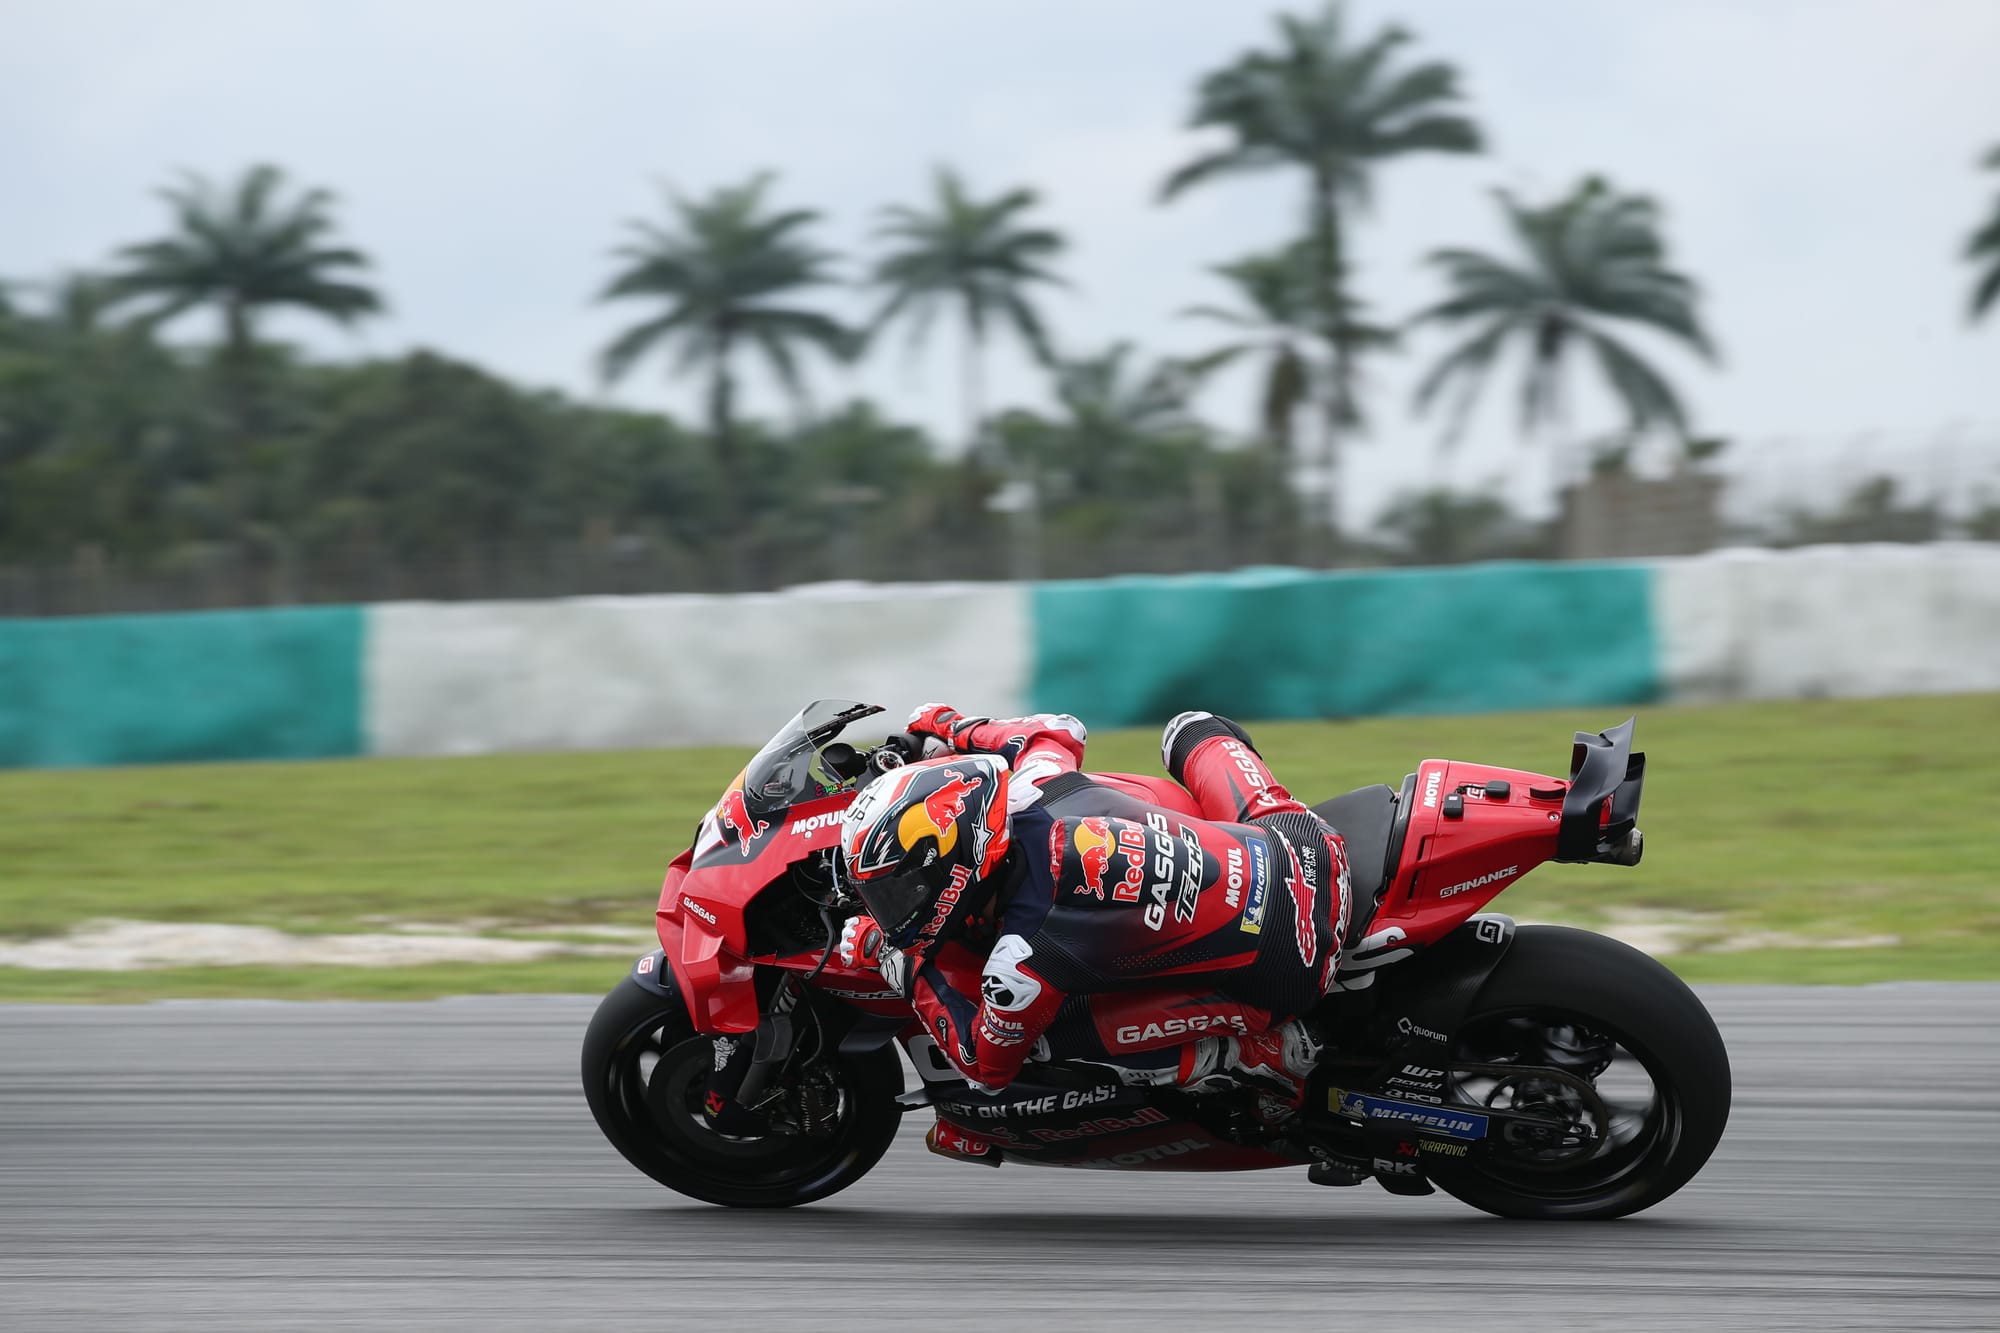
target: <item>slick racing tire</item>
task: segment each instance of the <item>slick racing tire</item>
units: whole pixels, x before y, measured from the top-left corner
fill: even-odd
[[[1649,1208],[1675,1193],[1705,1165],[1725,1129],[1731,1102],[1731,1075],[1726,1049],[1710,1015],[1686,984],[1656,960],[1622,943],[1581,930],[1547,926],[1524,926],[1473,1003],[1457,1034],[1453,1053],[1455,1102],[1552,1112],[1594,1124],[1596,1138],[1557,1142],[1499,1128],[1482,1152],[1435,1165],[1430,1174],[1436,1185],[1475,1208],[1512,1219],[1613,1219]],[[1460,1065],[1491,1071],[1511,1063],[1565,1069],[1571,1081],[1468,1075]]]
[[[780,1133],[745,1137],[720,1134],[700,1115],[700,1102],[715,1051],[711,1039],[695,1032],[678,997],[658,994],[627,977],[603,999],[586,1033],[581,1060],[583,1088],[591,1111],[606,1138],[631,1164],[671,1190],[709,1203],[746,1208],[791,1207],[826,1198],[860,1179],[886,1152],[898,1130],[903,1074],[895,1049],[886,1047],[858,1055],[836,1055],[821,1063],[829,1075],[832,1127],[819,1137]]]

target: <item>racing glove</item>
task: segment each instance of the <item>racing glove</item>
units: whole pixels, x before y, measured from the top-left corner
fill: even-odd
[[[961,751],[967,748],[965,742],[973,729],[989,720],[984,717],[971,717],[963,715],[948,705],[934,703],[921,706],[912,713],[906,728],[911,734],[934,737]]]
[[[1045,713],[1002,719],[963,715],[945,704],[930,704],[915,710],[906,728],[912,733],[940,740],[956,751],[1000,755],[1019,771],[1025,762],[1040,756],[1049,756],[1055,770],[1074,770],[1080,766],[1088,733],[1082,722],[1071,715]]]
[[[907,958],[902,951],[886,944],[878,923],[871,917],[864,915],[848,919],[844,924],[838,951],[842,963],[851,969],[877,971],[893,993],[899,996],[906,994]]]

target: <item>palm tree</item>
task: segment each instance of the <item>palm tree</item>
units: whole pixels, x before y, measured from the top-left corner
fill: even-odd
[[[333,194],[313,188],[288,201],[281,199],[286,177],[279,167],[258,164],[227,188],[194,173],[159,193],[174,212],[175,234],[154,241],[128,246],[119,252],[126,266],[109,276],[106,294],[112,302],[151,301],[143,320],[157,326],[197,306],[212,305],[222,313],[226,361],[238,369],[248,364],[255,346],[255,321],[265,309],[295,306],[346,325],[385,308],[378,292],[352,278],[371,263],[362,252],[333,241]]]
[[[1298,410],[1331,390],[1331,375],[1322,347],[1321,309],[1311,293],[1311,246],[1301,242],[1274,253],[1254,255],[1211,269],[1234,287],[1242,305],[1236,309],[1204,304],[1183,309],[1183,316],[1216,322],[1238,332],[1241,337],[1187,362],[1187,370],[1201,378],[1250,356],[1262,360],[1259,421],[1260,437],[1282,463],[1292,461],[1294,425]],[[1396,340],[1393,331],[1365,323],[1358,303],[1344,301],[1337,314],[1336,330],[1355,347],[1387,346]],[[1348,401],[1342,410],[1355,421],[1361,420],[1359,403]]]
[[[1981,318],[2000,296],[2000,200],[1996,200],[1993,212],[1984,223],[1968,240],[1965,252],[1965,260],[1981,267],[1971,301],[1970,316],[1975,321]],[[1988,152],[1982,164],[1986,169],[2000,171],[2000,144]]]
[[[1000,441],[1015,462],[1046,486],[1056,533],[1048,548],[1074,572],[1130,570],[1135,557],[1146,565],[1162,559],[1179,568],[1212,568],[1228,549],[1228,514],[1248,512],[1248,496],[1269,497],[1260,475],[1265,456],[1213,450],[1208,429],[1192,413],[1191,397],[1198,380],[1184,363],[1172,360],[1140,362],[1130,342],[1117,342],[1092,355],[1058,359],[1052,366],[1053,412],[1014,411],[1002,414],[995,425]],[[1030,533],[1030,551],[1040,552],[1039,526]],[[1268,549],[1262,536],[1255,549]]]
[[[1077,492],[1099,495],[1152,445],[1168,440],[1199,437],[1201,428],[1188,409],[1193,380],[1185,366],[1169,361],[1142,368],[1133,361],[1133,345],[1121,341],[1094,355],[1054,360],[1051,366],[1053,391],[1058,411],[1050,417],[1026,411],[1005,414],[1002,434],[1017,463],[1037,473],[1059,472],[1068,476]]]
[[[1698,319],[1698,289],[1688,277],[1669,268],[1657,204],[1645,196],[1622,194],[1594,175],[1551,205],[1525,206],[1504,190],[1495,193],[1527,261],[1523,264],[1461,248],[1436,251],[1428,261],[1445,272],[1451,295],[1415,316],[1412,322],[1472,327],[1472,333],[1439,360],[1416,389],[1416,408],[1423,412],[1447,387],[1458,386],[1447,439],[1461,427],[1499,353],[1514,340],[1526,344],[1529,361],[1519,409],[1525,432],[1564,422],[1563,372],[1573,348],[1591,352],[1635,433],[1660,424],[1687,435],[1686,412],[1666,378],[1609,329],[1633,325],[1665,333],[1713,363],[1717,353]]]
[[[871,323],[871,332],[907,316],[912,347],[923,340],[940,308],[955,304],[962,323],[962,392],[968,447],[976,442],[984,411],[980,364],[987,338],[995,323],[1012,330],[1041,362],[1049,362],[1051,350],[1043,319],[1029,295],[1035,285],[1066,285],[1047,265],[1067,247],[1055,230],[1026,223],[1022,217],[1040,201],[1033,189],[1019,188],[983,201],[973,197],[955,171],[942,167],[935,172],[930,210],[899,205],[885,209],[878,234],[889,246],[871,271],[870,281],[886,295]]]
[[[1131,365],[1133,346],[1120,341],[1094,356],[1060,360],[1053,365],[1055,397],[1065,416],[1063,430],[1078,442],[1099,441],[1110,447],[1187,430],[1196,425],[1188,410],[1190,384],[1185,369],[1172,363],[1158,364],[1142,371]]]
[[[1250,357],[1260,363],[1258,435],[1265,448],[1264,469],[1270,482],[1258,521],[1270,549],[1290,551],[1294,559],[1305,560],[1293,508],[1278,492],[1295,467],[1294,428],[1301,408],[1338,396],[1322,339],[1320,304],[1313,299],[1311,245],[1301,241],[1274,253],[1253,255],[1211,270],[1235,287],[1239,308],[1202,305],[1186,308],[1181,314],[1221,324],[1240,335],[1236,339],[1185,363],[1187,372],[1197,380]],[[1355,304],[1343,297],[1337,314],[1339,334],[1357,348],[1392,344],[1394,332],[1364,323]],[[1361,420],[1358,403],[1347,400],[1341,410],[1344,419]]]
[[[783,302],[802,290],[831,283],[831,255],[802,236],[821,216],[811,209],[769,211],[764,200],[774,178],[764,172],[739,185],[720,188],[702,200],[670,195],[673,218],[667,227],[641,221],[630,223],[633,238],[615,252],[625,263],[600,293],[600,301],[636,299],[664,306],[659,313],[625,330],[601,351],[600,370],[607,383],[621,379],[638,360],[656,350],[672,350],[674,373],[702,370],[708,375],[711,438],[721,480],[723,515],[741,568],[745,537],[736,448],[735,367],[738,351],[754,348],[784,388],[797,399],[805,391],[796,349],[810,346],[841,360],[854,348],[854,333],[829,315]]]
[[[1294,421],[1298,410],[1312,399],[1322,375],[1316,308],[1308,285],[1300,280],[1300,259],[1305,247],[1296,245],[1283,252],[1250,256],[1210,270],[1233,286],[1242,308],[1201,305],[1185,308],[1181,315],[1216,322],[1238,333],[1239,338],[1189,361],[1188,369],[1201,378],[1250,356],[1260,359],[1260,439],[1279,459],[1291,459]]]
[[[1331,373],[1322,403],[1326,429],[1324,452],[1328,469],[1335,463],[1339,431],[1359,426],[1356,361],[1370,343],[1354,318],[1344,235],[1349,211],[1368,201],[1372,168],[1386,159],[1417,152],[1472,153],[1483,147],[1475,124],[1452,108],[1460,99],[1457,69],[1439,61],[1399,67],[1396,56],[1414,37],[1394,25],[1357,44],[1349,44],[1343,8],[1336,1],[1314,18],[1278,17],[1278,50],[1249,52],[1203,78],[1189,127],[1225,131],[1231,141],[1182,165],[1163,182],[1161,197],[1169,200],[1189,187],[1233,174],[1281,168],[1304,170],[1309,183],[1307,212],[1312,300],[1319,310],[1319,336],[1327,344]]]

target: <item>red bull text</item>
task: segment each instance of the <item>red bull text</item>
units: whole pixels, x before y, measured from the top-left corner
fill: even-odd
[[[1078,893],[1091,895],[1103,902],[1105,885],[1114,852],[1123,854],[1124,864],[1119,882],[1113,885],[1113,900],[1123,902],[1139,902],[1144,879],[1145,839],[1143,829],[1121,822],[1114,836],[1107,818],[1093,817],[1079,820],[1072,839],[1079,855],[1084,882]]]

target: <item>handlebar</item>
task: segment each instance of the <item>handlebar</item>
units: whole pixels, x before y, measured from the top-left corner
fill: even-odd
[[[927,743],[935,738],[921,737],[905,731],[890,734],[869,756],[871,764],[880,772],[883,768],[899,766],[904,763],[917,762],[925,757]],[[893,755],[888,764],[879,763],[883,755]]]
[[[921,736],[906,731],[889,734],[877,747],[858,749],[843,742],[836,742],[825,747],[823,757],[829,768],[845,777],[858,778],[867,775],[878,776],[894,768],[923,759],[946,748],[945,743],[934,737]]]

